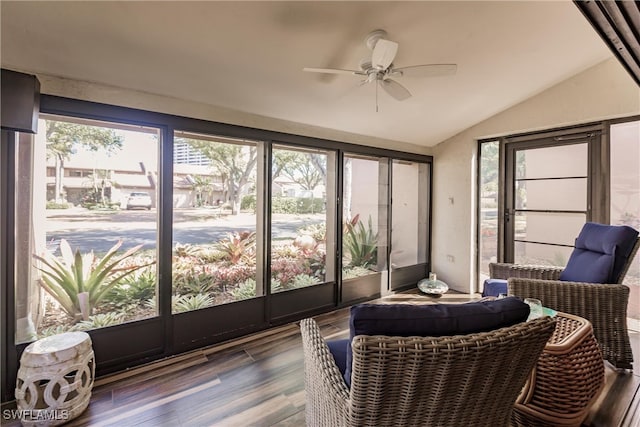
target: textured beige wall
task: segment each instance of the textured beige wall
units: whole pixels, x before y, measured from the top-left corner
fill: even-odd
[[[475,289],[476,229],[476,170],[477,140],[490,137],[551,128],[606,119],[640,114],[640,89],[617,61],[612,59],[595,66],[466,130],[434,147],[433,243],[432,258],[434,271],[454,289],[465,292]]]
[[[152,111],[206,120],[280,132],[320,138],[421,154],[431,154],[431,148],[419,146],[412,144],[339,131],[331,129],[308,125],[251,114],[186,100],[116,87],[93,83],[50,76],[43,74],[36,74],[41,83],[41,92],[47,94]]]

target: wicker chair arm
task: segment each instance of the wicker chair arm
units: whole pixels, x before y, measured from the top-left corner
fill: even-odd
[[[626,322],[627,314],[627,308],[630,290],[627,286],[619,284],[601,284],[519,278],[509,278],[508,283],[508,294],[524,298],[530,297],[539,299],[544,306],[555,310],[572,314],[589,320],[593,324],[594,333],[603,353],[604,358],[618,368],[627,369],[631,368],[633,359]]]
[[[522,265],[507,263],[490,263],[489,266],[491,278],[502,279],[506,279],[513,277],[549,280],[558,280],[563,268],[559,267],[547,266]]]
[[[348,418],[349,396],[349,390],[340,371],[321,334],[316,322],[310,318],[301,320],[300,325],[304,351],[306,403],[306,418],[307,426],[342,426]]]

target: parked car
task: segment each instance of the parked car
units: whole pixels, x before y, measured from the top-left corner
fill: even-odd
[[[137,208],[141,208],[145,209],[150,210],[152,205],[152,201],[149,193],[143,192],[131,192],[127,200],[126,209],[128,210]]]

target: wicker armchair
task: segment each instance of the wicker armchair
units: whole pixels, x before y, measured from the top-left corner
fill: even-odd
[[[559,278],[563,268],[545,266],[530,266],[501,263],[493,263],[489,265],[491,278],[508,279],[508,294],[523,298],[530,297],[539,299],[543,305],[552,309],[585,318],[592,323],[595,335],[605,359],[619,369],[632,369],[633,357],[627,327],[627,309],[630,289],[621,283],[640,246],[640,238],[638,238],[615,284],[603,284],[561,281]]]
[[[305,366],[306,420],[308,426],[443,426],[480,425],[507,426],[516,400],[540,354],[554,330],[555,322],[552,318],[544,317],[535,320],[488,332],[446,337],[421,337],[355,336],[352,342],[353,356],[351,389],[348,388],[314,320],[306,319],[301,322]]]

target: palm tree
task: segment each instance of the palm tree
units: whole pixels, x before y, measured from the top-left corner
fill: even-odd
[[[213,190],[213,183],[210,177],[197,175],[193,177],[193,189],[196,193],[197,206],[205,205],[209,201],[211,194]]]

